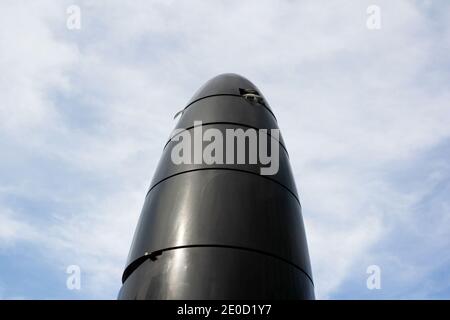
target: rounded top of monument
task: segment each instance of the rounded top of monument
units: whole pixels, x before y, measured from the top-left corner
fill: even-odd
[[[188,105],[196,101],[210,96],[223,95],[227,95],[242,96],[247,94],[251,94],[259,96],[263,98],[262,94],[256,86],[250,81],[244,77],[237,74],[231,73],[225,73],[217,76],[213,78],[208,81],[201,87],[197,91],[194,95],[189,101]]]

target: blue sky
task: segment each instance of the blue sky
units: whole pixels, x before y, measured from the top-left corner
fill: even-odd
[[[135,1],[128,3],[121,1],[2,1],[0,5],[0,252],[0,298],[5,299],[114,299],[120,287],[120,279],[144,197],[166,140],[175,124],[173,117],[207,79],[224,72],[236,72],[250,79],[261,89],[276,114],[289,153],[302,204],[317,295],[319,299],[450,299],[450,91],[450,4],[446,1],[352,1],[341,2],[319,1]],[[366,289],[366,268],[372,264],[381,267],[381,290]],[[66,268],[70,265],[81,266],[81,290],[66,289]],[[366,8],[373,3],[381,8],[381,30],[368,30]],[[74,4],[81,8],[81,30],[68,30],[66,7]]]

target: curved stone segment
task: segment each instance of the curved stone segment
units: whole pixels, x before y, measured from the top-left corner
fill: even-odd
[[[194,127],[195,121],[200,121],[204,124],[226,123],[246,126],[257,129],[278,129],[278,125],[276,120],[268,110],[257,103],[250,102],[241,97],[235,96],[215,96],[195,102],[186,109],[185,109],[176,126],[175,129],[185,129]],[[280,141],[284,148],[285,146],[281,133]]]
[[[119,294],[119,299],[138,300],[144,299],[175,300],[205,299],[221,300],[230,298],[237,299],[247,299],[251,297],[258,300],[277,299],[314,299],[314,290],[312,282],[302,271],[287,263],[275,258],[256,252],[235,249],[216,247],[195,247],[177,249],[164,252],[153,260],[148,259],[138,267],[135,271],[125,282]]]
[[[222,142],[217,145],[222,145],[222,156],[215,159],[214,163],[211,163],[211,149],[206,149],[207,145],[211,144],[211,141],[196,140],[194,132],[194,128],[187,130],[186,137],[190,138],[189,144],[193,150],[195,144],[201,147],[202,156],[201,163],[195,164],[193,151],[187,163],[179,164],[174,163],[174,157],[178,157],[179,152],[182,147],[183,137],[178,137],[179,141],[171,140],[166,146],[157,168],[156,173],[150,185],[150,189],[163,180],[173,175],[194,170],[219,168],[232,169],[251,172],[259,175],[265,172],[260,169],[272,167],[274,171],[278,169],[274,175],[267,175],[264,177],[274,180],[283,185],[287,188],[298,198],[297,190],[295,185],[289,160],[287,153],[281,146],[278,140],[267,134],[255,130],[240,126],[235,125],[215,124],[217,125],[205,125],[196,129],[206,133],[211,129],[219,130]],[[227,164],[226,154],[230,152],[227,148],[226,140],[235,137],[230,135],[227,139],[227,130],[234,132],[239,129],[243,132],[250,133],[257,139],[252,138],[254,142],[250,146],[249,139],[239,141],[235,139],[233,145],[233,152],[234,156],[233,161]],[[239,164],[237,158],[239,143],[243,146],[240,152],[245,149],[245,164]],[[267,152],[263,152],[259,147],[260,142],[266,144]],[[260,160],[265,158],[267,155],[270,162],[263,164]],[[252,156],[256,163],[250,164],[250,152]],[[272,146],[277,148],[272,151]],[[214,151],[213,156],[216,155]]]
[[[306,241],[300,206],[296,198],[280,185],[257,175],[243,172],[219,170],[207,170],[184,173],[160,183],[150,191],[145,201],[128,260],[128,265],[146,254],[166,248],[191,245],[221,245],[242,247],[265,252],[278,256],[292,263],[311,275]]]

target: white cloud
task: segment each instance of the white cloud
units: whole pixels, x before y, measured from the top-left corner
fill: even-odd
[[[12,246],[19,241],[32,241],[38,237],[38,235],[32,227],[28,225],[25,221],[18,220],[16,216],[9,209],[0,207],[0,249],[7,249]]]

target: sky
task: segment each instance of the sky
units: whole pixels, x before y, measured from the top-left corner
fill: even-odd
[[[275,112],[289,154],[301,201],[311,260],[317,299],[450,299],[450,1],[315,1],[101,1],[36,1],[2,0],[0,6],[0,299],[115,299],[121,284],[121,276],[146,192],[168,136],[176,124],[173,115],[183,107],[202,84],[218,74],[230,72],[242,74],[258,86]],[[67,288],[68,266],[80,266],[81,289]],[[380,289],[368,289],[368,266],[379,266]],[[68,27],[71,4],[80,8],[80,29]],[[367,22],[372,16],[369,5],[379,8],[379,28],[369,28]]]

